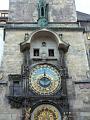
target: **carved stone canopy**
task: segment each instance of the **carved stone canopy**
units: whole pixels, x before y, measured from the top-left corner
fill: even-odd
[[[20,48],[21,52],[25,51],[26,49],[30,49],[30,45],[32,41],[38,37],[40,38],[41,37],[47,37],[47,36],[51,38],[56,41],[59,51],[60,49],[64,51],[65,52],[67,52],[69,47],[69,44],[63,41],[61,37],[59,35],[52,31],[47,29],[43,29],[33,32],[30,36],[29,34],[29,38],[25,41],[21,43],[20,44]]]

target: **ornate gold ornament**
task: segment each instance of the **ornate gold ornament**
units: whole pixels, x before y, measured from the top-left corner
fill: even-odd
[[[31,108],[26,108],[25,111],[25,120],[30,120],[30,114]]]
[[[32,114],[31,116],[31,120],[61,120],[61,115],[59,111],[57,110],[58,109],[53,106],[48,104],[44,104],[42,105],[41,105],[36,108],[35,109]]]

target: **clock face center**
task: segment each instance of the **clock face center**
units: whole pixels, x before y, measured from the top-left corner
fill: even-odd
[[[41,86],[45,88],[49,87],[51,83],[51,79],[50,81],[47,77],[42,77],[39,81],[40,86]]]

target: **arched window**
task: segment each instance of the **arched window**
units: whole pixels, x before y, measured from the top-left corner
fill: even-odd
[[[41,16],[44,17],[44,7],[41,7]]]

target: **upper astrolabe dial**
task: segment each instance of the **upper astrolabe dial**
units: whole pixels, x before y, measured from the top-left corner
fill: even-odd
[[[29,85],[30,89],[32,89],[35,93],[39,94],[46,95],[52,94],[58,91],[59,88],[60,90],[61,84],[61,80],[60,73],[57,68],[51,65],[45,64],[37,64],[39,65],[35,65],[34,68],[33,66],[30,72],[29,79]]]

